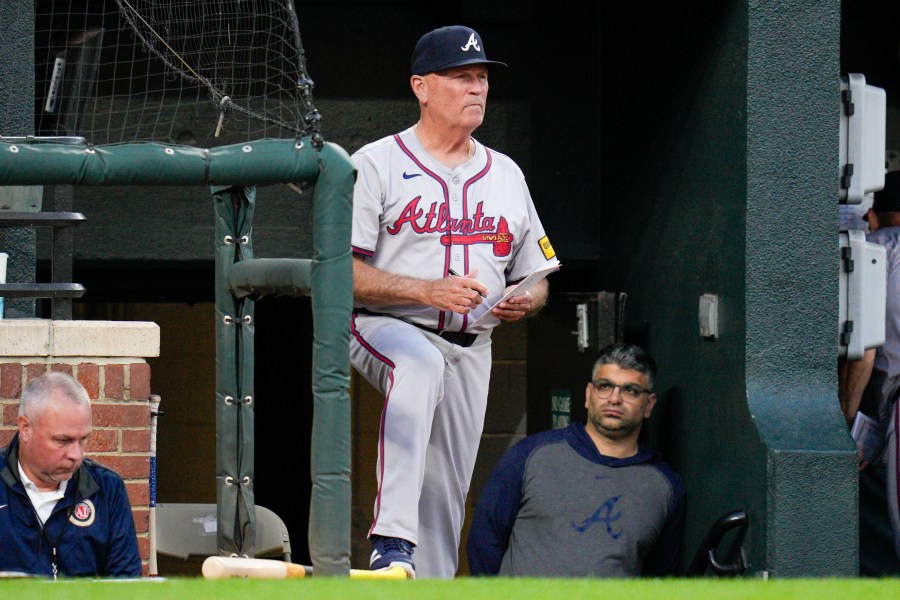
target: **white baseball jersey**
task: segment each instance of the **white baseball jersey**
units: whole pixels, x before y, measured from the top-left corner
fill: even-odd
[[[476,142],[474,157],[452,170],[427,155],[411,128],[399,134],[387,137],[362,148],[352,156],[358,175],[355,189],[352,241],[354,252],[368,257],[369,264],[387,272],[429,279],[445,278],[451,270],[462,276],[478,268],[478,280],[489,289],[487,303],[492,304],[502,296],[507,283],[521,280],[535,270],[558,262],[535,210],[521,170],[511,159]],[[479,333],[495,327],[500,320],[488,315],[472,327],[467,316],[419,305],[399,306],[364,306],[373,312],[392,314],[434,329]]]
[[[395,306],[366,305],[367,311],[354,314],[350,350],[352,366],[385,396],[378,443],[378,489],[370,534],[402,538],[417,546],[414,555],[417,577],[453,577],[457,568],[457,554],[465,512],[465,504],[484,421],[491,368],[491,329],[500,321],[488,314],[473,326],[467,316],[417,305]],[[474,157],[452,170],[427,155],[412,128],[364,147],[352,156],[359,173],[355,185],[352,244],[355,253],[366,256],[369,264],[388,272],[429,279],[446,278],[451,270],[462,276],[477,267],[479,280],[489,289],[488,304],[500,299],[508,282],[520,280],[539,268],[559,264],[537,216],[521,171],[509,158],[476,143]],[[479,334],[470,346],[458,345],[410,323],[436,330]]]

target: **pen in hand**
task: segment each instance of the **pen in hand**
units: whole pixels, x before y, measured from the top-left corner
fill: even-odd
[[[459,277],[461,276],[453,270],[452,269],[448,269],[448,274],[452,276]],[[487,297],[486,295],[479,291],[477,292],[481,297],[486,299]]]

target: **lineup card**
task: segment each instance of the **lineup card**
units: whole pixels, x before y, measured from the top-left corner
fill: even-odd
[[[501,298],[488,307],[484,308],[486,303],[483,303],[470,313],[470,317],[474,313],[479,313],[472,322],[472,325],[476,324],[486,315],[491,315],[493,309],[503,302],[514,296],[523,294],[531,289],[532,287],[551,273],[557,271],[562,265],[558,263],[553,265],[541,268],[533,272],[513,287],[503,294]]]

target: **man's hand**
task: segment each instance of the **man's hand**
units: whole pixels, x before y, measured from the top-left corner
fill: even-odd
[[[465,314],[482,302],[488,291],[486,287],[476,279],[478,271],[475,269],[464,277],[450,276],[434,280],[428,280],[390,273],[366,264],[361,257],[355,256],[353,262],[354,274],[354,300],[360,304],[377,304],[388,305],[417,304],[430,306],[437,309]]]
[[[841,408],[849,427],[855,419],[863,394],[871,375],[875,361],[876,349],[872,348],[865,351],[863,358],[859,360],[838,359],[838,370],[839,382],[838,395]]]
[[[511,297],[506,301],[500,303],[497,307],[493,309],[492,314],[503,322],[515,322],[534,314],[542,308],[546,302],[549,291],[549,287],[546,278],[536,284],[528,291],[523,294]],[[507,291],[514,286],[509,286],[506,291]]]
[[[858,446],[858,471],[862,471],[866,469],[869,465],[869,461],[864,458],[862,447]]]
[[[478,271],[475,269],[464,276],[456,276],[452,275],[441,279],[429,281],[426,304],[438,309],[455,312],[461,314],[467,314],[484,300],[488,292],[487,288],[476,279]]]
[[[500,303],[495,309],[494,307],[492,314],[504,322],[514,322],[520,320],[526,316],[531,309],[534,302],[534,298],[529,290],[525,294],[514,296],[505,301]]]

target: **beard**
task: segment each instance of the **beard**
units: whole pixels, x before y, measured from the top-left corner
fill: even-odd
[[[607,417],[603,416],[592,411],[588,418],[591,423],[597,431],[612,440],[618,440],[627,438],[632,435],[642,426],[643,419],[632,421]]]

